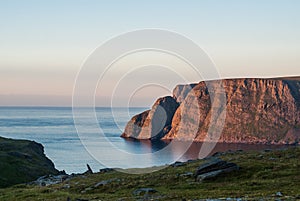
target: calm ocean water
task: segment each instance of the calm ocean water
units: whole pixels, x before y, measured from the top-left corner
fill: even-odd
[[[180,143],[174,148],[157,155],[146,155],[137,161],[134,157],[125,157],[119,156],[112,151],[112,146],[124,152],[133,154],[148,153],[155,153],[168,145],[163,142],[152,143],[147,141],[124,140],[120,136],[130,117],[147,109],[147,108],[113,108],[113,114],[110,108],[96,108],[96,112],[97,120],[106,137],[107,138],[99,137],[99,129],[92,129],[87,131],[88,135],[84,138],[85,144],[89,145],[87,150],[77,134],[73,119],[72,108],[62,107],[0,107],[0,136],[19,139],[27,139],[36,141],[43,144],[47,156],[54,162],[57,169],[64,170],[68,173],[77,173],[86,171],[86,164],[89,164],[93,170],[97,171],[101,168],[107,167],[101,161],[97,160],[88,152],[89,149],[96,150],[97,155],[97,159],[102,157],[109,161],[110,167],[120,167],[124,168],[135,167],[147,167],[169,163],[179,160],[197,159],[201,143],[193,143],[188,151],[185,153],[185,143]],[[212,152],[243,149],[244,150],[250,150],[279,148],[282,146],[233,144],[218,144]],[[93,110],[86,108],[81,108],[82,112],[86,117],[83,126],[88,125],[93,121]]]

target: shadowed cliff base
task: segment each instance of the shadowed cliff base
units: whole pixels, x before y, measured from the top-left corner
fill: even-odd
[[[199,142],[206,141],[214,141],[230,143],[257,143],[280,144],[298,144],[300,141],[300,77],[289,77],[285,78],[250,78],[230,79],[205,81],[194,84],[178,85],[174,88],[172,97],[170,96],[159,98],[150,110],[134,116],[128,123],[121,137],[129,138],[155,140],[159,139],[168,140],[195,141]],[[224,91],[224,100],[221,95]],[[211,125],[212,118],[214,120]]]

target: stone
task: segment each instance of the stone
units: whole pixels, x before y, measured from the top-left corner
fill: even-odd
[[[61,183],[66,180],[73,176],[71,176],[64,174],[62,175],[46,175],[39,178],[35,181],[28,183],[31,184],[42,186],[47,186],[55,184]]]
[[[111,168],[102,168],[104,169],[100,169],[99,172],[101,173],[105,173],[110,172],[115,170]]]
[[[180,176],[178,177],[193,177],[194,175],[195,174],[191,172],[187,172],[183,174],[178,175]]]
[[[93,172],[90,166],[88,165],[90,164],[86,164],[87,166],[87,171],[83,173],[86,174],[93,174]]]
[[[115,181],[120,181],[120,180],[116,178],[112,178],[114,179],[104,180],[102,181],[97,183],[97,184],[94,185],[95,188],[109,184]]]
[[[179,167],[187,165],[183,162],[177,161],[174,163],[170,165],[173,167]]]
[[[195,175],[196,181],[201,182],[208,179],[214,178],[221,174],[227,173],[238,170],[239,168],[235,163],[231,163],[226,161],[224,161],[218,158],[211,158],[209,161],[199,166],[196,171]]]
[[[157,192],[155,189],[151,188],[141,188],[137,189],[133,191],[133,195],[138,196],[149,194],[152,194]]]
[[[62,186],[62,188],[67,189],[71,188],[70,187],[70,185],[68,184],[66,184]]]

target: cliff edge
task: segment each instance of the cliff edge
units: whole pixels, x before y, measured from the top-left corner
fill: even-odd
[[[30,182],[42,176],[50,174],[58,174],[58,170],[55,169],[53,162],[46,157],[44,153],[44,149],[42,145],[33,141],[23,140],[17,140],[0,137],[0,188],[20,183]]]

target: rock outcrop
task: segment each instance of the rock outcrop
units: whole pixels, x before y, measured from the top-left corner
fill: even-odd
[[[0,188],[9,186],[15,184],[29,182],[35,180],[40,177],[44,175],[53,174],[58,174],[60,171],[56,170],[52,161],[47,158],[44,153],[44,149],[42,145],[33,141],[23,140],[16,140],[4,138],[0,137]]]
[[[196,171],[195,176],[196,181],[202,182],[203,181],[214,178],[222,174],[228,173],[234,171],[239,170],[239,166],[237,164],[228,162],[220,159],[218,158],[209,158],[211,159],[207,162],[199,166]]]
[[[146,111],[133,117],[126,127],[122,137],[130,137],[140,139],[148,139],[155,140],[160,139],[165,136],[165,134],[169,132],[172,121],[173,116],[179,105],[174,98],[169,96],[160,98],[156,101],[151,110]]]
[[[201,82],[197,84],[181,85],[176,86],[173,92],[173,97],[166,97],[158,99],[151,110],[142,113],[133,117],[128,123],[122,136],[140,139],[169,139],[202,141],[206,140],[235,143],[264,143],[283,144],[300,143],[300,79],[286,79],[282,78],[270,79],[246,78],[244,79],[230,79]],[[218,134],[216,138],[212,137],[207,139],[209,129]],[[223,100],[221,94],[223,89],[224,95]],[[218,87],[221,82],[222,88]]]

